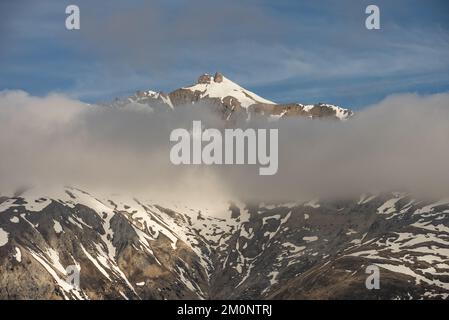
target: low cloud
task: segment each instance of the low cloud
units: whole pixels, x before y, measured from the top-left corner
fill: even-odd
[[[211,110],[211,106],[181,107],[174,112],[153,112],[145,108],[115,108],[90,105],[59,95],[33,97],[22,91],[2,91],[0,95],[0,193],[11,193],[16,187],[36,185],[69,185],[112,192],[124,191],[139,194],[145,194],[151,198],[195,199],[214,202],[218,198],[265,201],[289,201],[320,197],[348,196],[365,192],[398,191],[416,192],[422,195],[440,196],[449,194],[449,93],[421,96],[410,94],[391,96],[379,103],[357,113],[353,119],[343,122],[303,119],[288,119],[283,121],[244,123],[240,125],[279,129],[279,172],[273,176],[259,176],[257,165],[176,166],[170,163],[169,152],[172,145],[169,140],[171,130],[178,127],[190,128],[193,120],[200,120],[208,126],[222,128],[223,124]]]

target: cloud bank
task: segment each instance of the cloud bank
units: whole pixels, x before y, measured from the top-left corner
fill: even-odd
[[[181,107],[174,112],[152,112],[146,108],[118,108],[90,105],[59,95],[40,97],[31,96],[22,91],[2,91],[0,95],[0,193],[13,192],[14,188],[33,185],[68,185],[113,192],[122,191],[156,197],[167,197],[179,200],[196,198],[202,201],[213,201],[217,198],[262,201],[266,202],[303,200],[312,197],[342,197],[367,192],[398,191],[415,192],[422,195],[449,196],[449,93],[421,96],[413,94],[395,95],[356,114],[354,118],[345,122],[302,119],[288,119],[283,121],[242,123],[241,126],[279,128],[279,170],[275,176],[258,176],[258,165],[176,166],[170,163],[169,154],[172,144],[169,140],[171,130],[179,127],[190,128],[193,120],[200,120],[210,127],[223,128],[223,124],[210,110],[209,106]]]

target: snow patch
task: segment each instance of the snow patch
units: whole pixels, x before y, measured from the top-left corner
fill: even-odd
[[[20,263],[22,260],[22,256],[20,248],[16,247],[15,246],[15,251],[13,255],[16,260],[16,261]]]
[[[308,236],[302,238],[302,239],[307,242],[313,242],[318,240],[318,237],[316,236],[311,236],[307,237]]]
[[[54,224],[53,226],[54,230],[57,234],[61,234],[59,233],[63,232],[63,229],[61,225],[58,221],[54,220],[53,219]]]
[[[321,205],[317,202],[320,200],[316,199],[313,199],[315,200],[312,200],[304,204],[304,206],[315,208],[319,208],[320,206]]]
[[[387,201],[377,209],[377,212],[380,214],[391,214],[396,212],[396,208],[395,206],[398,201],[402,199],[403,198],[397,197],[399,198],[393,198]]]
[[[11,218],[10,217],[10,222],[15,223],[19,223],[19,218],[15,216]]]
[[[5,229],[0,228],[0,247],[6,245],[8,243],[9,239],[8,240],[9,233],[4,230]]]
[[[257,103],[276,104],[269,100],[263,98],[250,91],[246,90],[230,80],[224,77],[223,76],[223,81],[219,83],[214,81],[211,76],[209,83],[201,83],[188,87],[183,88],[192,91],[201,91],[201,98],[207,97],[214,98],[224,99],[226,97],[232,97],[238,100],[240,104],[243,108],[247,108],[252,105]]]

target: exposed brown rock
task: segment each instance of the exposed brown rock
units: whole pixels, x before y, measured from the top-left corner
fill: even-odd
[[[219,83],[221,83],[223,80],[223,75],[220,73],[216,72],[214,76],[214,82]]]
[[[211,82],[211,76],[208,74],[204,74],[200,76],[197,81],[198,84],[207,84]]]

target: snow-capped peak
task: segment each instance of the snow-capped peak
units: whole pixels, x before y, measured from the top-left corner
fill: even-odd
[[[219,107],[220,113],[226,121],[240,117],[242,119],[251,119],[251,115],[259,115],[267,117],[270,121],[285,118],[296,117],[321,118],[328,118],[342,120],[350,119],[353,115],[352,111],[335,105],[322,103],[312,104],[290,103],[276,103],[260,96],[242,87],[219,73],[214,73],[216,75],[204,74],[199,77],[196,84],[177,89],[167,94],[153,90],[137,91],[133,96],[129,97],[125,100],[118,99],[111,104],[114,106],[123,107],[127,106],[140,111],[160,111],[175,110],[178,106],[192,105],[198,103],[204,103]]]
[[[263,98],[252,92],[243,88],[237,84],[225,77],[220,73],[216,73],[214,77],[208,74],[204,74],[198,78],[198,83],[192,86],[183,88],[194,92],[197,91],[201,91],[201,98],[207,97],[224,99],[226,97],[231,97],[238,100],[243,108],[247,108],[251,105],[259,103],[268,104],[276,104],[273,102]]]

